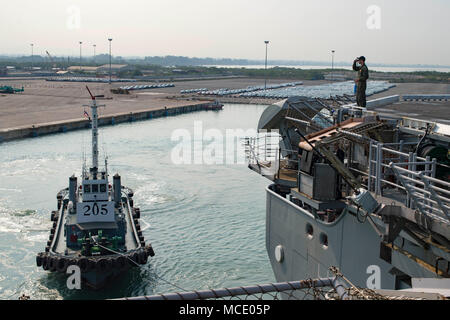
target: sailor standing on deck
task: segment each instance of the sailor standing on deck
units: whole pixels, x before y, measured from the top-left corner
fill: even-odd
[[[366,60],[364,56],[355,59],[353,63],[353,69],[354,71],[358,71],[358,76],[355,80],[357,86],[357,90],[356,97],[357,105],[361,107],[366,107],[366,95],[367,81],[369,77],[369,72],[367,67],[365,64],[365,60]]]

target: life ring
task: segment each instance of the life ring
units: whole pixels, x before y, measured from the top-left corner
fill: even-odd
[[[57,260],[56,268],[58,272],[65,273],[69,264],[69,260],[63,257]]]

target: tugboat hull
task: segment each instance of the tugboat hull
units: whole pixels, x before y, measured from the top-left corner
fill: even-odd
[[[73,174],[69,179],[69,187],[60,191],[57,195],[57,205],[58,211],[53,211],[51,215],[52,226],[45,251],[40,253],[36,257],[37,266],[52,272],[66,273],[68,267],[74,265],[78,267],[84,282],[93,287],[98,288],[104,285],[111,279],[132,267],[146,264],[149,256],[155,255],[151,245],[146,245],[139,225],[140,210],[133,207],[133,191],[121,185],[121,178],[117,173],[113,178],[113,185],[109,184],[107,165],[107,159],[105,159],[105,166],[103,171],[99,170],[98,151],[98,116],[96,98],[86,86],[92,100],[91,108],[92,114],[92,166],[88,169],[83,164],[82,177],[82,183],[78,186],[77,179]]]
[[[99,289],[105,286],[112,281],[117,278],[121,275],[126,273],[131,267],[126,267],[126,269],[119,270],[117,269],[113,269],[105,273],[97,271],[93,271],[81,274],[82,283],[86,284],[88,286],[93,289]]]
[[[151,244],[146,245],[139,225],[140,209],[132,207],[133,201],[130,196],[133,192],[127,192],[123,199],[126,217],[125,221],[126,223],[127,235],[125,240],[127,251],[123,252],[116,252],[112,250],[105,255],[100,255],[84,256],[78,251],[73,251],[67,248],[64,224],[68,214],[68,189],[65,189],[58,193],[58,207],[59,211],[53,211],[51,215],[51,219],[53,223],[45,251],[38,254],[36,258],[37,266],[42,268],[47,271],[52,272],[66,273],[68,267],[72,265],[76,265],[80,268],[82,283],[93,289],[100,289],[114,279],[126,272],[131,268],[146,264],[149,257],[155,256]],[[128,191],[130,189],[123,188]]]

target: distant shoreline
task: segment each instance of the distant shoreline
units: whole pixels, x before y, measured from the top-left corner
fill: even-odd
[[[400,66],[396,67],[390,66],[373,66],[368,63],[369,70],[372,70],[378,72],[390,72],[394,73],[405,72],[421,72],[430,71],[443,72],[450,73],[450,67],[408,67]],[[268,65],[267,68],[270,69],[275,67],[286,68],[302,69],[307,70],[316,70],[331,69],[331,66],[317,65]],[[263,65],[203,65],[203,67],[211,67],[237,69],[241,68],[250,69],[263,69],[266,67]],[[334,66],[335,71],[341,70],[352,71],[351,66]]]
[[[168,55],[164,56],[113,56],[113,64],[148,65],[152,65],[164,67],[177,66],[191,67],[210,66],[219,66],[225,68],[251,68],[256,66],[259,68],[265,65],[265,60],[259,60],[228,58],[194,57]],[[368,63],[374,70],[394,70],[394,72],[399,72],[399,70],[414,71],[431,71],[450,72],[450,65],[424,64],[401,64],[383,63],[372,61],[369,56]],[[287,68],[318,69],[322,69],[331,68],[331,61],[320,61],[298,60],[284,60],[268,59],[268,66],[282,66]],[[8,62],[13,64],[16,63],[32,63],[31,56],[25,55],[16,55],[0,54],[0,64]],[[109,55],[105,54],[96,54],[95,60],[93,56],[87,56],[84,63],[91,64],[105,64],[109,63]],[[69,64],[69,61],[79,61],[79,56],[53,56],[54,63]],[[352,61],[334,61],[334,67],[346,69],[351,67]],[[39,63],[48,63],[47,56],[34,55],[34,62]]]

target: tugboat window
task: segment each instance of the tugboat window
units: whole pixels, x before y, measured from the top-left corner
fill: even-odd
[[[90,193],[91,191],[90,185],[89,184],[85,184],[87,185],[84,185],[84,192],[86,193]]]
[[[104,193],[105,191],[106,193],[106,184],[101,184],[100,187],[100,192]]]
[[[93,184],[92,187],[92,192],[94,193],[98,193],[98,184]]]

